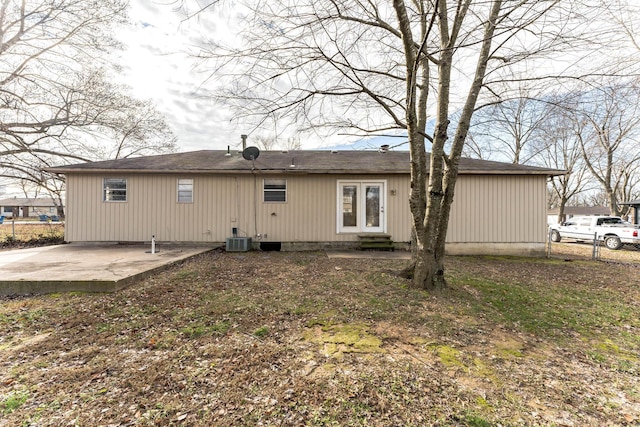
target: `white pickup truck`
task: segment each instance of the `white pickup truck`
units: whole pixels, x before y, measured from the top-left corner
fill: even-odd
[[[592,216],[588,217],[574,217],[567,221],[550,227],[551,239],[554,242],[559,242],[564,238],[582,241],[604,240],[605,245],[608,249],[617,250],[622,248],[625,243],[634,245],[640,248],[640,230],[639,226],[623,221],[621,218],[613,216]]]

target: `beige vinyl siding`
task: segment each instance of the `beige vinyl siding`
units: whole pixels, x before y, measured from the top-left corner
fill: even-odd
[[[267,234],[266,241],[312,242],[321,241],[357,241],[357,233],[337,233],[337,215],[336,198],[337,184],[338,180],[387,181],[387,205],[385,211],[387,217],[387,231],[396,241],[408,241],[410,237],[410,217],[408,207],[408,176],[394,176],[388,177],[380,176],[326,175],[305,175],[301,176],[287,176],[287,203],[265,203],[259,211],[257,233]],[[390,189],[396,189],[396,196],[389,195]]]
[[[508,176],[495,175],[487,176],[464,175],[459,177],[451,213],[447,237],[447,242],[486,243],[544,242],[546,235],[546,177],[538,175]]]
[[[237,227],[239,236],[267,235],[261,241],[287,242],[357,241],[356,233],[337,233],[336,193],[338,180],[386,180],[387,204],[385,211],[388,233],[396,243],[410,240],[411,218],[408,205],[409,193],[409,175],[370,176],[342,175],[268,174],[273,178],[285,178],[287,182],[287,201],[283,203],[263,203],[263,175],[240,174],[236,176],[226,175],[138,174],[72,174],[67,175],[67,199],[66,240],[72,242],[94,241],[149,242],[153,234],[158,241],[191,242],[223,242],[232,235],[232,228]],[[544,176],[478,176],[466,175],[459,178],[447,239],[451,242],[541,242],[546,234],[546,182]],[[127,202],[102,202],[102,181],[104,177],[127,178]],[[178,203],[176,187],[178,178],[193,178],[193,203]]]
[[[176,189],[177,179],[185,176],[171,175],[122,175],[128,182],[127,202],[103,202],[94,196],[96,186],[101,185],[103,175],[71,175],[69,179],[67,200],[74,205],[67,210],[67,241],[150,241],[153,235],[159,241],[193,242],[217,242],[224,241],[223,234],[231,236],[231,227],[238,227],[248,232],[247,218],[243,218],[238,212],[250,213],[250,180],[225,176],[194,176],[193,203],[178,203]]]
[[[408,175],[404,176],[394,176],[387,178],[387,232],[395,242],[409,242],[411,238],[412,221],[409,207],[410,187],[410,179]]]
[[[176,188],[178,175],[110,175],[70,174],[68,178],[66,240],[71,241],[150,241],[153,235],[160,241],[195,242],[222,242],[232,235],[232,228],[237,227],[239,236],[267,235],[264,241],[312,242],[319,241],[357,241],[357,234],[336,234],[336,193],[338,179],[387,180],[387,229],[398,242],[408,240],[410,227],[408,205],[408,176],[382,177],[320,175],[280,176],[287,179],[287,203],[263,203],[263,177],[251,175],[228,176],[224,175],[194,175],[194,202],[187,204],[177,202]],[[127,178],[127,202],[102,202],[102,181],[104,177]],[[396,189],[396,196],[389,195],[389,189]]]

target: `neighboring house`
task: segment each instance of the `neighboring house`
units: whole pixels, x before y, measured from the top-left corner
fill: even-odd
[[[36,218],[42,215],[53,216],[58,215],[59,210],[54,200],[50,198],[24,198],[12,197],[14,198],[0,199],[0,214],[6,218],[16,217],[31,218]]]
[[[622,203],[620,204],[623,205],[627,205],[633,208],[633,215],[629,215],[629,220],[635,224],[640,224],[640,199],[636,199],[638,200],[633,200]]]
[[[356,247],[359,234],[386,234],[399,245],[406,246],[411,237],[409,152],[339,151],[264,151],[254,160],[245,160],[240,153],[221,151],[190,152],[79,164],[46,169],[66,176],[67,187],[65,240],[72,242],[149,242],[154,235],[157,242],[189,242],[220,244],[233,235],[252,237],[254,247],[276,246],[284,250]],[[557,170],[471,159],[461,159],[459,177],[447,235],[447,252],[454,254],[543,254],[547,237],[546,184],[548,176],[563,173]]]
[[[599,206],[593,207],[568,206],[564,208],[564,222],[576,216],[593,216],[610,215],[610,208],[608,207]],[[558,218],[559,212],[559,208],[548,209],[548,214],[547,225],[554,225],[559,223]]]

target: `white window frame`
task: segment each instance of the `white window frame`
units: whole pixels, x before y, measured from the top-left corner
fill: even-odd
[[[112,178],[114,177],[107,178],[103,178],[103,183],[102,196],[103,202],[112,203],[126,203],[128,200],[128,178]],[[115,190],[111,190],[109,186],[107,185],[109,181],[113,182],[117,181],[124,182],[124,189],[119,188]],[[114,195],[113,196],[112,192],[123,192],[124,199],[113,199]]]
[[[194,178],[177,178],[177,184],[176,191],[177,203],[193,203],[194,197]],[[181,200],[182,197],[186,200]],[[186,199],[188,195],[188,201]]]
[[[288,194],[287,187],[287,178],[263,178],[263,203],[287,203],[288,198],[287,192]],[[272,182],[276,181],[280,181],[284,182],[284,188],[266,188],[267,180]],[[275,194],[278,193],[282,193],[284,197],[284,200],[267,200],[267,194]]]

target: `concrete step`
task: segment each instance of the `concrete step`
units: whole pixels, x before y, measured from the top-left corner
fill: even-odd
[[[362,250],[391,250],[391,251],[395,250],[394,244],[391,240],[381,241],[361,240],[358,247]]]

